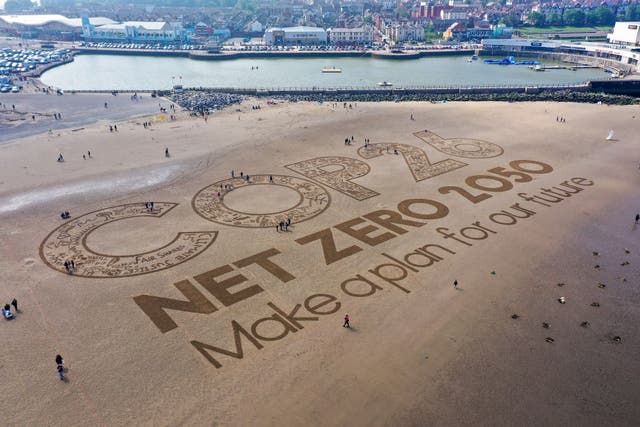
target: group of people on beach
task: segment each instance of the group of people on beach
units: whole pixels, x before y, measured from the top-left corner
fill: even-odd
[[[285,232],[288,231],[289,226],[291,226],[291,218],[287,218],[286,221],[280,221],[276,227],[276,231],[278,232],[283,231]]]
[[[566,119],[564,117],[560,116],[556,116],[556,121],[560,123],[566,123]]]
[[[149,212],[153,212],[154,208],[154,203],[152,200],[151,202],[147,202],[145,203],[145,207]]]

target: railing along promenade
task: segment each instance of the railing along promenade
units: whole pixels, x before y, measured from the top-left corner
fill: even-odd
[[[201,91],[256,96],[281,95],[310,95],[325,94],[330,95],[343,94],[347,95],[366,94],[394,94],[398,95],[417,94],[469,94],[476,93],[480,94],[501,93],[536,93],[544,91],[562,91],[566,90],[577,91],[588,91],[590,87],[590,82],[576,84],[554,84],[532,85],[505,84],[469,85],[444,85],[400,87],[295,87],[271,87],[251,88],[229,87],[185,87],[184,91]],[[168,93],[172,91],[165,89],[152,90],[146,89],[127,89],[114,91],[120,93]],[[113,90],[67,90],[66,93],[113,93]]]

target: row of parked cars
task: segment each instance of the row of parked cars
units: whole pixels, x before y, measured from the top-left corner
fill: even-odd
[[[4,48],[0,50],[0,75],[19,74],[36,68],[37,66],[63,60],[69,53],[68,49],[45,50],[33,49],[18,49]]]
[[[0,93],[6,93],[11,92],[16,93],[20,92],[21,88],[21,87],[13,85],[11,79],[5,76],[0,76]]]
[[[46,64],[58,62],[66,58],[69,53],[69,49],[57,49],[53,50],[47,49],[20,49],[4,48],[0,50],[0,93],[6,93],[10,92],[17,93],[21,91],[21,86],[17,86],[12,83],[12,77],[34,69],[39,66]]]
[[[380,45],[317,45],[290,45],[284,46],[280,45],[274,46],[268,46],[261,44],[225,44],[223,47],[224,50],[237,51],[271,51],[275,52],[288,51],[352,51],[375,50],[382,50],[386,49],[386,46]]]
[[[157,43],[153,44],[137,43],[120,43],[98,42],[82,42],[79,46],[84,47],[111,49],[142,49],[165,50],[200,50],[205,49],[205,45],[172,44],[168,45]]]

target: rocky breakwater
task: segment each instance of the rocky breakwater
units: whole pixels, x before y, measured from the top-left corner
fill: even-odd
[[[326,93],[286,95],[288,94],[271,95],[270,98],[292,102],[304,101],[327,102],[375,102],[392,101],[396,102],[415,101],[421,101],[433,103],[451,101],[489,101],[512,102],[547,101],[558,102],[595,103],[622,105],[640,104],[640,98],[627,96],[592,92],[580,92],[568,90],[560,91],[541,91],[533,93],[528,92],[466,93],[461,93],[456,89],[454,93],[431,93],[406,91],[402,93],[387,92],[350,94],[346,93],[334,94]]]
[[[245,98],[243,95],[217,92],[203,91],[189,91],[181,94],[174,94],[170,96],[171,100],[187,110],[198,113],[211,112],[216,110],[220,110],[228,106],[241,103]]]

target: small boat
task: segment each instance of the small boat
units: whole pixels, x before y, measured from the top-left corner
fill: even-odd
[[[533,70],[539,72],[544,72],[545,70],[546,69],[542,66],[540,65],[536,65],[532,67]]]
[[[389,82],[385,81],[381,81],[383,82],[378,82],[377,85],[382,87],[386,87],[393,86],[393,84]]]
[[[325,67],[323,68],[322,69],[322,73],[341,73],[342,71],[342,69],[337,67]]]

